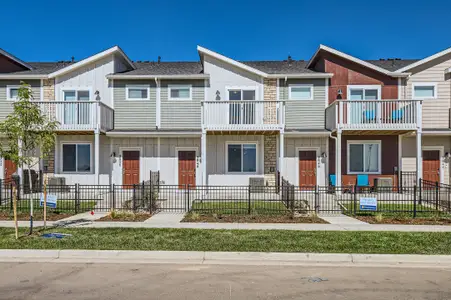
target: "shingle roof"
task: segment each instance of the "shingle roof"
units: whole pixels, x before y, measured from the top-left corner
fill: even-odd
[[[137,69],[114,74],[129,75],[194,75],[203,73],[203,68],[201,63],[197,61],[193,61],[191,62],[159,62],[161,63],[153,62],[134,62],[135,68]]]
[[[16,75],[44,75],[49,74],[60,69],[69,65],[73,63],[71,62],[28,62],[26,63],[33,67],[33,69],[31,70],[18,71],[14,72],[10,72],[7,74]]]
[[[381,60],[364,60],[367,62],[375,65],[389,71],[393,72],[397,70],[413,63],[419,61],[419,59],[385,59]]]
[[[248,66],[259,70],[268,74],[286,74],[309,73],[320,73],[313,70],[307,69],[306,66],[308,62],[303,60],[291,60],[290,63],[287,59],[282,61],[239,61]]]

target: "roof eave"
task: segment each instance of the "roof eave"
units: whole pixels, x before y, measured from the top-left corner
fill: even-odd
[[[318,74],[312,73],[292,73],[290,74],[268,74],[267,78],[332,78],[334,74],[330,73],[316,73]]]
[[[427,57],[423,59],[408,65],[404,67],[397,70],[396,72],[404,72],[411,69],[416,67],[433,60],[447,54],[451,53],[451,47],[444,50]]]
[[[190,74],[182,75],[184,74],[178,75],[135,75],[115,74],[111,74],[106,76],[107,79],[208,79],[210,76],[207,74]]]
[[[18,58],[2,49],[0,49],[0,54],[1,54],[12,60],[21,65],[30,70],[31,70],[35,69],[30,65],[26,63]]]
[[[39,74],[19,75],[21,74],[0,74],[0,79],[47,79],[48,77],[47,75]]]

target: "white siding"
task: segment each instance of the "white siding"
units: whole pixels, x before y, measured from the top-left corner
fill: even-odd
[[[437,99],[428,99],[423,101],[423,128],[449,128],[449,113],[451,98],[451,80],[449,74],[445,76],[444,70],[451,67],[451,54],[435,60],[408,71],[413,73],[412,74],[407,81],[407,85],[404,87],[402,92],[405,99],[412,99],[412,83],[417,82],[426,82],[437,83]]]
[[[317,150],[317,184],[321,186],[325,186],[327,181],[326,177],[328,173],[327,168],[328,158],[322,158],[320,157],[322,153],[328,153],[327,144],[327,137],[301,137],[293,138],[289,137],[285,138],[284,157],[284,172],[283,177],[288,180],[292,184],[299,185],[299,150]]]
[[[66,74],[57,77],[55,81],[55,94],[56,100],[63,100],[63,96],[62,89],[79,88],[90,88],[91,92],[91,100],[99,100],[111,107],[113,106],[111,93],[106,75],[113,73],[115,68],[114,55],[109,56],[104,58]],[[94,93],[99,90],[99,99],[96,99],[96,95]]]
[[[205,73],[210,75],[210,85],[207,94],[207,101],[224,100],[228,99],[226,88],[228,86],[240,86],[255,87],[257,91],[256,94],[256,100],[263,100],[263,85],[261,77],[248,72],[230,65],[207,55],[205,55],[204,64]]]

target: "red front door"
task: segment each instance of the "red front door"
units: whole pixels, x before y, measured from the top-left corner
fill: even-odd
[[[422,152],[423,154],[423,175],[422,179],[425,180],[435,182],[440,182],[440,151],[438,150],[427,150]]]
[[[17,166],[11,160],[5,159],[4,162],[4,172],[3,177],[5,181],[6,182],[7,182],[11,181],[12,177],[12,176],[17,170]]]
[[[184,188],[187,184],[192,188],[194,188],[196,184],[196,151],[178,151],[178,176],[179,188]]]
[[[138,151],[123,151],[122,156],[123,154],[123,185],[128,185],[139,184],[140,164],[140,152]]]
[[[312,188],[317,184],[316,177],[316,151],[299,151],[299,186],[302,188]]]

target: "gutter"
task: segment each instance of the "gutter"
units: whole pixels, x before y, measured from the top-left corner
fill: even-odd
[[[335,75],[331,73],[294,73],[292,74],[269,74],[265,77],[268,78],[331,78]]]
[[[180,75],[131,75],[111,74],[106,76],[107,79],[156,79],[154,78],[163,79],[209,79],[211,75],[207,74],[202,74]]]
[[[48,75],[41,75],[43,74],[37,75],[23,75],[15,74],[17,75],[11,74],[0,74],[0,79],[47,79],[48,77]]]

